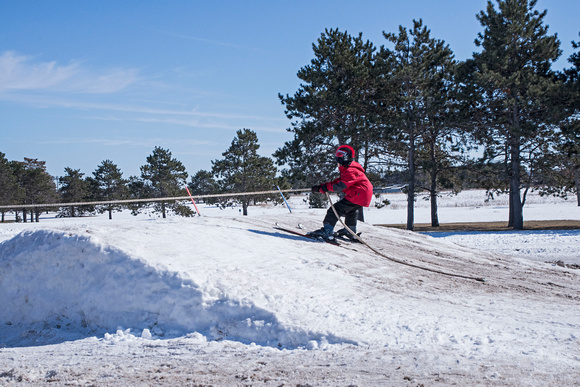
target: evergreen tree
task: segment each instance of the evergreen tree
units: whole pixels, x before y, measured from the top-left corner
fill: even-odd
[[[509,225],[517,229],[523,229],[523,201],[521,196],[522,172],[529,172],[525,160],[532,160],[529,152],[538,140],[550,136],[546,131],[549,123],[554,117],[550,115],[554,106],[557,84],[550,65],[560,56],[559,42],[556,35],[548,35],[547,27],[542,23],[547,11],[541,12],[534,10],[537,0],[497,0],[497,10],[490,0],[486,10],[476,16],[485,30],[476,38],[476,45],[482,48],[482,52],[474,54],[472,66],[475,71],[470,76],[473,101],[480,101],[474,108],[474,116],[480,117],[478,136],[487,148],[486,155],[493,158],[503,157],[507,168],[506,172],[509,179],[510,211]]]
[[[25,158],[25,165],[27,178],[26,197],[27,202],[32,204],[49,203],[54,203],[58,196],[55,183],[53,177],[49,175],[46,169],[46,162],[35,159],[31,159]],[[31,212],[31,222],[33,213],[37,223],[39,221],[39,217],[41,212],[48,208],[35,207]]]
[[[147,157],[147,164],[141,167],[141,177],[145,184],[144,188],[152,198],[160,198],[182,196],[185,188],[188,175],[184,165],[178,160],[172,157],[171,151],[156,146],[152,154]],[[187,206],[179,202],[162,202],[154,202],[152,206],[155,212],[160,212],[165,219],[168,212],[172,212],[178,215],[185,216],[191,216],[195,213]]]
[[[569,102],[569,115],[562,125],[562,132],[564,139],[562,149],[565,156],[566,163],[570,168],[573,179],[573,184],[568,185],[573,187],[577,197],[577,203],[580,207],[580,51],[575,51],[568,60],[573,66],[565,70],[566,80],[566,86],[570,95]],[[577,50],[580,48],[580,41],[578,42],[572,42],[573,48]]]
[[[141,199],[148,198],[152,196],[151,187],[145,183],[145,182],[141,177],[137,176],[130,176],[127,183],[128,195],[128,199]],[[135,216],[138,215],[143,208],[147,207],[147,204],[143,202],[135,202],[127,204],[127,208],[131,210],[131,214]]]
[[[93,173],[94,178],[90,179],[93,183],[94,200],[101,201],[112,201],[124,199],[128,197],[127,179],[123,179],[121,170],[110,160],[104,160]],[[113,211],[120,211],[123,206],[111,204],[107,204],[102,206],[98,206],[97,210],[101,213],[107,211],[111,220]]]
[[[9,161],[5,157],[4,153],[0,152],[0,205],[12,205],[17,203],[22,199],[23,195],[22,188],[18,185],[18,181],[16,177]],[[5,222],[5,215],[6,209],[1,210],[1,222]]]
[[[218,185],[210,171],[201,170],[191,176],[191,180],[188,186],[192,195],[195,196],[207,195],[216,194],[218,190]],[[218,201],[215,199],[209,198],[205,198],[202,200],[206,203],[215,203]]]
[[[563,113],[563,119],[559,122],[558,127],[553,136],[554,150],[549,156],[549,162],[544,162],[542,171],[544,179],[542,183],[540,193],[567,197],[568,193],[576,193],[578,206],[580,206],[580,196],[578,187],[580,187],[580,52],[575,52],[567,59],[573,66],[564,70],[560,75],[562,85],[559,95],[564,102],[559,107]],[[574,49],[580,48],[580,43],[572,41],[572,45]]]
[[[229,193],[242,193],[272,190],[276,184],[275,176],[276,174],[276,169],[272,160],[267,157],[262,157],[258,155],[257,151],[259,147],[257,134],[249,129],[241,129],[236,132],[236,136],[233,140],[230,147],[222,155],[225,159],[212,161],[212,172],[217,178],[222,190]],[[243,215],[247,215],[248,206],[253,202],[257,202],[272,199],[272,195],[266,196],[247,195],[238,197],[243,209]]]
[[[390,106],[390,129],[385,137],[388,150],[396,157],[406,160],[406,168],[408,172],[407,213],[407,230],[414,229],[414,203],[418,182],[417,169],[422,166],[431,179],[425,187],[430,193],[432,226],[438,226],[437,204],[438,182],[441,171],[452,166],[450,159],[452,153],[458,150],[461,142],[456,140],[454,144],[448,144],[453,137],[460,138],[457,128],[453,124],[455,111],[454,82],[455,63],[452,52],[444,41],[435,39],[430,36],[430,30],[419,20],[414,20],[412,29],[408,30],[400,25],[398,34],[384,33],[385,38],[395,46],[392,50],[386,49],[382,56],[390,59],[390,78],[396,87],[398,97]]]
[[[289,131],[294,133],[294,139],[288,142],[274,154],[279,165],[285,165],[289,167],[285,174],[293,184],[305,186],[320,182],[336,170],[333,154],[338,144],[348,144],[357,149],[357,160],[361,154],[364,160],[358,160],[366,168],[373,152],[372,148],[379,110],[375,102],[377,90],[375,83],[377,79],[375,69],[373,65],[375,48],[371,42],[363,40],[362,34],[354,37],[345,32],[327,29],[313,46],[315,56],[311,63],[298,71],[298,77],[304,82],[294,95],[279,96],[289,119],[294,120]]]
[[[59,178],[59,192],[64,203],[81,203],[90,199],[89,183],[84,177],[84,173],[81,173],[79,168],[75,170],[66,166],[65,171],[65,175]],[[94,208],[89,205],[72,205],[67,207],[61,208],[59,216],[64,217],[72,217],[81,216],[85,214],[94,212]]]
[[[16,178],[19,189],[16,198],[16,203],[21,204],[26,204],[26,192],[24,187],[25,181],[25,168],[23,162],[15,161],[10,161],[9,164],[13,174]],[[15,209],[15,221],[18,222],[22,221],[26,222],[27,213],[25,209]],[[20,217],[20,211],[22,210],[23,218]]]
[[[16,161],[10,162],[11,168],[20,188],[19,202],[23,204],[32,204],[51,203],[55,201],[57,196],[55,184],[52,177],[46,171],[45,161],[40,161],[37,159],[25,158],[23,162]],[[28,218],[28,213],[30,213],[30,221],[39,221],[40,213],[47,208],[36,207],[30,210],[23,208],[22,211],[23,216],[22,219],[25,223]]]

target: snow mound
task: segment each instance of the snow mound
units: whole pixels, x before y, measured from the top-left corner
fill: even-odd
[[[323,336],[294,328],[286,329],[273,313],[254,305],[251,301],[211,297],[186,274],[152,266],[142,259],[132,256],[117,248],[100,242],[94,237],[58,231],[39,230],[32,232],[24,232],[0,245],[0,292],[3,296],[3,306],[0,310],[0,324],[5,327],[0,334],[0,343],[10,346],[42,344],[62,341],[57,331],[63,329],[69,332],[77,332],[80,337],[88,334],[112,332],[128,328],[141,333],[141,337],[176,337],[198,332],[213,339],[226,338],[243,342],[282,347],[307,346],[313,340],[323,340]],[[9,337],[12,331],[20,332],[17,337]]]

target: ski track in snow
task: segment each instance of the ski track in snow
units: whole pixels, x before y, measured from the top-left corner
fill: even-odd
[[[276,221],[291,227],[301,222],[308,229],[318,228],[325,210],[309,210],[295,197],[293,215],[281,208],[251,207],[249,217],[240,217],[236,210],[201,209],[207,217],[156,219],[145,215],[134,218],[119,214],[112,222],[101,217],[81,219],[44,219],[38,224],[1,224],[0,230],[0,384],[109,384],[146,385],[208,384],[221,385],[280,384],[347,385],[573,385],[580,380],[580,314],[580,271],[543,263],[561,258],[568,263],[577,262],[580,232],[455,233],[432,236],[360,224],[364,239],[388,256],[425,267],[457,274],[486,277],[485,283],[450,277],[397,264],[379,257],[358,243],[338,247],[279,232],[272,227]],[[389,223],[398,211],[372,210],[364,213],[369,223]],[[565,205],[567,215],[579,220],[577,207]],[[479,208],[480,218],[493,217],[493,208]],[[535,203],[538,215],[556,211]]]

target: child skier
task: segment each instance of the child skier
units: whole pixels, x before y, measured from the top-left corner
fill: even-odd
[[[354,161],[355,153],[354,149],[348,145],[341,145],[337,150],[335,154],[340,174],[339,178],[329,182],[313,186],[312,193],[324,193],[328,191],[338,193],[342,192],[345,196],[334,205],[336,211],[339,216],[344,217],[346,226],[356,233],[356,228],[358,215],[358,211],[362,211],[362,207],[368,207],[371,201],[374,188],[366,176],[363,168],[358,162]],[[338,220],[331,207],[329,208],[323,222],[323,227],[308,234],[329,240],[334,238],[334,227]],[[355,238],[344,228],[337,232],[337,236],[345,236],[350,239]]]

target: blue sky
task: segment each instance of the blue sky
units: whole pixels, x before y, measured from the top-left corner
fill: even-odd
[[[46,161],[49,174],[61,176],[67,166],[90,175],[103,160],[110,159],[120,167],[126,177],[137,175],[155,146],[166,148],[185,165],[189,173],[211,168],[211,160],[220,159],[239,129],[248,128],[258,133],[262,156],[269,156],[291,138],[288,121],[277,95],[294,93],[300,87],[296,72],[313,58],[312,45],[326,28],[338,28],[354,35],[360,32],[377,46],[386,44],[381,32],[397,32],[399,24],[410,28],[413,19],[422,18],[434,38],[444,39],[460,60],[469,58],[476,49],[473,41],[482,29],[475,15],[486,7],[487,0],[327,1],[193,1],[177,0],[159,1],[139,0],[60,1],[0,0],[0,150],[10,160],[23,160],[25,156]],[[570,41],[578,41],[580,0],[539,0],[537,9],[548,9],[546,20],[550,33],[558,33],[564,53],[555,68],[570,67],[566,61],[572,52]]]

